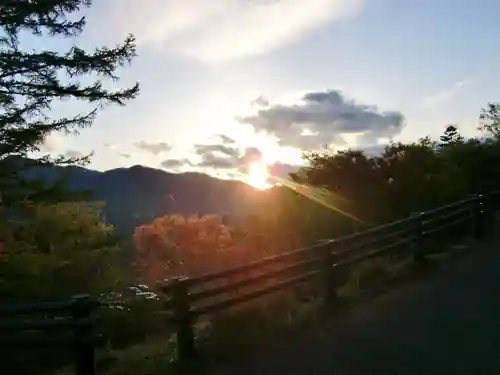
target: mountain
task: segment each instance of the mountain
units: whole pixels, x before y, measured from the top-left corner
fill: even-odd
[[[41,179],[48,183],[53,183],[63,176],[67,178],[71,188],[77,190],[88,189],[92,190],[91,201],[104,202],[103,213],[107,222],[114,225],[121,232],[130,232],[138,225],[151,222],[154,218],[167,214],[217,214],[225,216],[229,220],[237,220],[255,211],[256,203],[259,199],[259,191],[242,182],[233,180],[223,180],[199,173],[171,173],[161,170],[138,165],[128,168],[119,168],[102,172],[75,166],[50,166],[36,168],[28,173],[29,177],[35,179]]]

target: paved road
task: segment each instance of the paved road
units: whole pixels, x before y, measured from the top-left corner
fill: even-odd
[[[500,374],[500,246],[491,244],[485,248],[479,248],[446,268],[415,284],[403,286],[392,292],[366,302],[322,330],[309,333],[298,342],[287,344],[272,353],[263,354],[240,366],[217,370],[216,375],[278,374],[295,375],[328,375],[457,374],[471,375],[482,374]]]

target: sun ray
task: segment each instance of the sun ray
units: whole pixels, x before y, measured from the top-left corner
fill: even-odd
[[[288,188],[317,203],[327,208],[337,212],[361,224],[368,225],[364,221],[352,214],[338,207],[342,204],[335,204],[334,201],[341,202],[345,205],[348,201],[347,199],[326,189],[314,187],[297,183],[290,180],[281,178],[274,176],[275,179],[278,180],[281,185]]]

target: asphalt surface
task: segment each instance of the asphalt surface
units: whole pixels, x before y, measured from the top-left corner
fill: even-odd
[[[307,333],[299,340],[285,344],[278,349],[262,354],[236,366],[218,369],[213,375],[281,374],[292,375],[304,374],[337,375],[380,374],[386,375],[399,374],[500,374],[500,241],[491,242],[474,248],[471,252],[420,281],[399,287],[389,293],[362,303],[326,327]]]

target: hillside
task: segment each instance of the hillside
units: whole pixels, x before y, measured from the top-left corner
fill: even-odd
[[[115,225],[120,232],[130,232],[135,226],[152,221],[156,217],[166,214],[218,214],[223,215],[232,220],[245,216],[254,211],[256,202],[261,194],[250,186],[240,181],[219,179],[204,174],[191,172],[175,174],[156,169],[137,165],[129,168],[119,168],[101,172],[80,167],[63,167],[55,166],[38,168],[29,175],[33,178],[42,179],[50,184],[64,176],[68,177],[70,186],[74,189],[92,189],[91,200],[105,203],[103,211],[107,221],[111,224]]]

